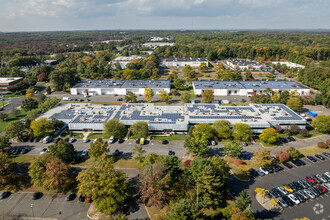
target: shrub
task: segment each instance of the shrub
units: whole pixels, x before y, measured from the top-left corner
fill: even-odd
[[[300,135],[303,137],[308,137],[309,135],[309,133],[307,129],[304,129],[300,130]]]
[[[300,130],[298,126],[294,124],[290,125],[290,133],[293,134],[298,134]]]
[[[282,163],[287,161],[290,160],[290,154],[286,152],[279,151],[277,154],[280,162]]]
[[[274,128],[280,133],[284,130],[282,128],[280,125],[276,124],[275,126],[274,124]]]
[[[326,143],[329,148],[330,146],[330,139],[327,139],[325,143]]]
[[[235,165],[239,166],[244,164],[244,162],[240,159],[235,159],[234,162]]]
[[[184,160],[183,166],[185,167],[189,167],[191,162],[191,160],[186,160],[185,162]]]
[[[317,146],[320,148],[328,148],[327,144],[323,142],[318,142]]]

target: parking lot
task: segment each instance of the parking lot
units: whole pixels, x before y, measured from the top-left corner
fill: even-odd
[[[330,219],[330,193],[327,192],[314,199],[315,200],[310,199],[303,203],[286,208],[284,208],[281,212],[277,213],[271,212],[266,210],[256,201],[255,197],[256,193],[254,191],[256,188],[269,189],[293,182],[298,180],[303,179],[307,176],[317,174],[322,174],[330,170],[330,158],[327,158],[323,161],[318,160],[315,164],[307,159],[302,159],[306,164],[305,166],[299,167],[292,164],[293,168],[291,169],[284,166],[284,170],[282,171],[253,179],[247,182],[243,182],[233,177],[230,177],[231,193],[235,196],[244,189],[247,189],[252,200],[252,210],[255,214],[257,218],[293,219],[306,217],[310,219]]]

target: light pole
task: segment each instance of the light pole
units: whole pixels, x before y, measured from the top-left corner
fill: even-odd
[[[197,208],[198,206],[198,182],[197,184]]]
[[[34,213],[33,208],[33,204],[31,204],[31,206],[29,207],[31,207],[33,219],[34,219]]]

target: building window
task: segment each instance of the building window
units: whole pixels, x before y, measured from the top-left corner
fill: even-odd
[[[262,90],[260,90],[260,94],[262,94]]]
[[[235,89],[234,94],[237,94],[237,90],[236,91]]]
[[[304,93],[304,91],[302,91],[302,96]]]
[[[229,90],[229,94],[231,94],[231,90]]]

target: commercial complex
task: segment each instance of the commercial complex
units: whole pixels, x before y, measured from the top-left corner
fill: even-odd
[[[21,77],[1,77],[0,80],[0,90],[7,90],[9,86],[15,85],[17,83],[21,81],[22,81],[23,78]]]
[[[273,64],[285,65],[289,68],[291,68],[304,69],[305,67],[306,66],[290,62],[284,62],[276,61],[272,61]]]
[[[295,91],[301,96],[310,94],[310,89],[308,87],[293,81],[193,81],[192,85],[193,85],[194,92],[196,96],[202,95],[204,90],[209,89],[213,91],[215,96],[228,96],[232,95],[245,96],[249,97],[255,94],[262,94],[268,87],[274,91],[278,91],[280,93],[284,91]]]
[[[162,59],[160,62],[160,66],[163,67],[183,67],[188,65],[192,67],[198,67],[203,63],[208,64],[208,63],[207,59],[203,58],[165,58],[167,59]]]
[[[174,46],[175,44],[176,43],[166,42],[149,42],[142,44],[142,46],[147,47],[154,48],[164,46]]]
[[[71,88],[71,94],[74,95],[84,94],[89,95],[106,95],[110,94],[115,95],[127,95],[129,91],[139,95],[143,95],[146,87],[150,87],[156,95],[160,90],[164,90],[169,93],[170,91],[170,80],[84,80]]]
[[[138,121],[146,121],[149,126],[149,131],[153,132],[160,131],[188,132],[190,126],[201,123],[212,123],[218,120],[228,120],[231,124],[240,123],[244,123],[250,125],[254,133],[261,133],[263,129],[271,127],[277,124],[284,128],[294,124],[298,125],[302,129],[306,127],[306,120],[286,106],[282,104],[251,104],[248,106],[224,106],[217,104],[187,104],[179,106],[160,106],[152,104],[139,104],[105,105],[79,104],[61,103],[39,117],[55,118],[68,124],[70,130],[79,132],[86,131],[102,131],[104,123],[111,119],[118,119],[124,124],[128,126]]]
[[[121,69],[126,69],[126,65],[132,61],[132,60],[136,59],[140,59],[142,60],[143,58],[139,56],[135,55],[131,55],[133,56],[125,56],[117,57],[108,63],[115,67],[114,65],[115,63],[119,63],[121,67]]]
[[[253,60],[226,60],[225,63],[226,64],[231,68],[235,70],[251,70],[249,71],[257,70],[261,70],[265,68],[266,67],[265,65]]]

